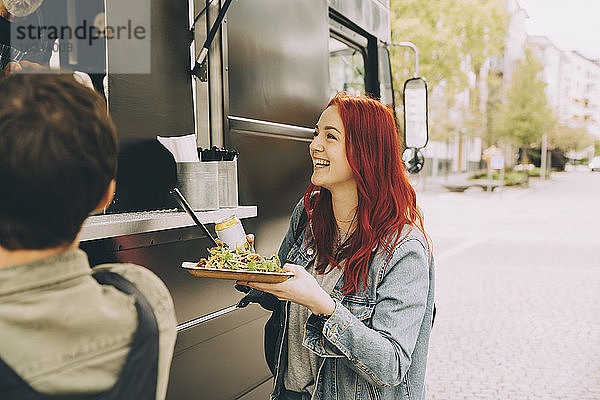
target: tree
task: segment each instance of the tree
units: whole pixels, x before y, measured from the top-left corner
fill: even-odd
[[[502,107],[503,93],[502,86],[503,80],[502,75],[495,73],[491,73],[488,77],[488,94],[486,108],[486,125],[485,140],[488,146],[499,144],[496,126],[498,122],[497,120],[500,114],[500,108]]]
[[[553,145],[566,151],[572,150],[577,152],[581,151],[595,143],[593,138],[584,127],[572,127],[562,124],[558,124],[555,129],[550,132],[548,136],[549,142]]]
[[[429,88],[434,89],[444,80],[446,87],[445,91],[459,92],[469,87],[469,72],[478,73],[484,61],[488,57],[502,54],[508,19],[505,2],[501,0],[442,0],[432,1],[410,0],[392,0],[390,5],[391,17],[392,42],[410,41],[418,47],[420,54],[420,74],[427,78]],[[414,68],[412,55],[404,48],[392,48],[391,55],[395,87],[401,87],[404,80],[410,76]]]
[[[526,51],[525,59],[518,62],[512,79],[512,84],[506,96],[506,100],[499,109],[498,115],[494,118],[496,122],[495,131],[497,135],[524,148],[540,144],[543,134],[550,133],[557,120],[547,102],[545,90],[546,84],[542,79],[541,74],[543,67],[530,51]]]
[[[429,107],[429,132],[431,140],[440,141],[442,142],[450,140],[460,128],[460,120],[463,118],[464,110],[460,109],[455,103],[454,99],[446,97],[440,96],[438,97],[430,98]]]
[[[433,139],[447,138],[459,133],[463,127],[471,134],[482,134],[485,129],[485,118],[480,112],[486,108],[479,105],[479,88],[482,66],[488,57],[502,55],[509,18],[504,0],[441,0],[431,1],[409,0],[392,0],[390,4],[391,16],[392,42],[410,41],[416,45],[419,50],[420,75],[426,77],[430,93],[436,91],[442,94],[435,98],[441,105],[439,112],[430,106],[432,120],[431,127]],[[409,49],[393,47],[391,51],[391,57],[394,87],[401,88],[404,80],[412,76],[414,69],[414,59]],[[456,95],[468,90],[471,100],[470,108],[455,104]],[[401,104],[401,99],[396,97],[396,104]],[[457,108],[451,111],[446,108],[447,106]],[[456,118],[456,113],[460,114],[460,118]],[[436,127],[436,121],[441,123]]]

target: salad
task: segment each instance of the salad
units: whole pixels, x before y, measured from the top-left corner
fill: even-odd
[[[233,251],[224,246],[219,246],[208,249],[210,255],[208,259],[202,257],[196,267],[234,270],[256,271],[263,272],[272,272],[283,273],[284,271],[281,266],[281,263],[277,255],[266,258],[245,248],[239,248]]]

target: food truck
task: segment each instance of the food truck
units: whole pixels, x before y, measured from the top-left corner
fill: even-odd
[[[178,167],[172,153],[157,141],[157,137],[176,137],[194,134],[197,149],[223,148],[237,151],[237,181],[238,205],[196,212],[197,218],[214,232],[215,221],[236,214],[247,231],[256,234],[256,251],[267,256],[275,253],[286,231],[291,211],[308,185],[312,169],[308,149],[315,123],[327,102],[336,92],[366,93],[395,108],[389,60],[390,26],[389,0],[189,0],[108,0],[77,2],[73,0],[47,0],[38,16],[39,25],[46,16],[46,25],[85,27],[69,37],[63,29],[59,38],[44,30],[53,50],[50,66],[64,70],[77,71],[106,96],[110,114],[117,128],[120,152],[115,200],[104,214],[88,217],[81,233],[81,246],[88,254],[92,265],[108,262],[132,262],[149,268],[163,280],[173,295],[178,323],[178,330],[167,399],[266,399],[272,388],[272,378],[263,356],[263,327],[270,314],[255,304],[242,309],[235,306],[244,294],[236,291],[232,280],[196,278],[181,268],[181,263],[206,257],[211,242],[187,214],[180,210],[170,191],[178,185]]]

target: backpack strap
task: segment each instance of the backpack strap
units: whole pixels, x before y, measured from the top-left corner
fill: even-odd
[[[149,302],[136,286],[120,275],[110,271],[102,270],[93,273],[93,277],[101,284],[110,285],[125,293],[135,297],[135,304],[138,316],[138,327],[134,335],[128,355],[115,385],[108,391],[101,394],[98,398],[103,400],[114,399],[121,399],[152,400],[156,399],[156,392],[158,369],[158,359],[159,337],[158,325],[154,312]]]

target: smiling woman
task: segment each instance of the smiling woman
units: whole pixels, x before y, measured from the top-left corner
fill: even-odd
[[[242,302],[256,301],[273,312],[265,330],[265,350],[268,363],[275,377],[271,399],[354,398],[361,392],[371,399],[425,399],[424,379],[433,309],[434,265],[430,246],[416,202],[416,195],[406,176],[393,114],[379,102],[370,98],[336,95],[329,103],[318,120],[309,150],[313,166],[311,183],[293,212],[289,229],[279,249],[283,270],[295,273],[293,278],[281,283],[238,282],[254,288]]]
[[[313,185],[324,187],[331,191],[337,188],[336,192],[343,196],[356,197],[356,186],[354,182],[353,173],[346,157],[345,146],[345,133],[344,126],[336,106],[330,106],[322,114],[315,128],[314,137],[310,145],[310,154],[313,161],[314,170],[310,180]],[[348,217],[342,215],[341,218]]]

